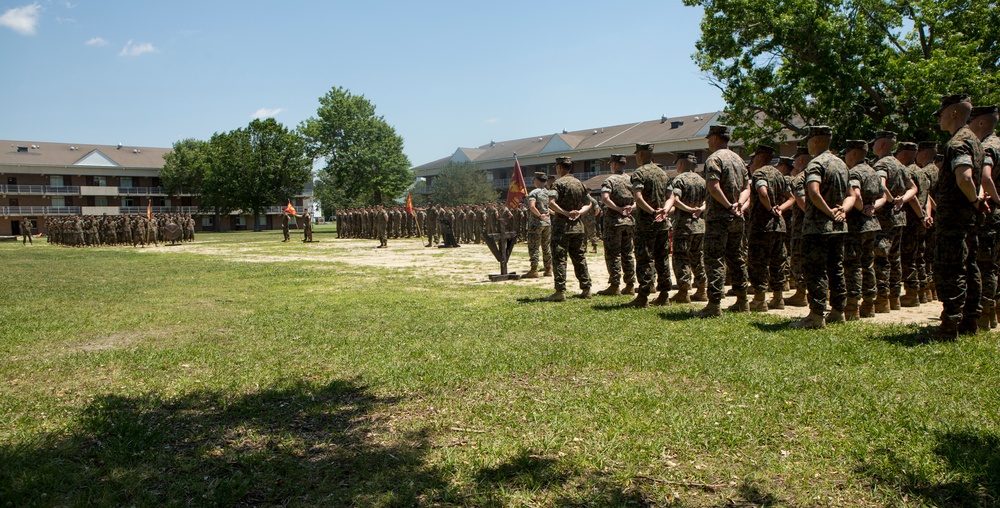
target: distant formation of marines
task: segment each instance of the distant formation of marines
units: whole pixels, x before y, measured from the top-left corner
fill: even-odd
[[[54,216],[46,219],[47,242],[54,244],[75,247],[106,246],[121,246],[144,247],[148,245],[157,245],[165,241],[164,232],[168,225],[176,225],[182,232],[180,240],[186,242],[194,241],[195,223],[190,214],[154,214],[148,219],[145,214],[132,215],[98,216],[88,215]]]

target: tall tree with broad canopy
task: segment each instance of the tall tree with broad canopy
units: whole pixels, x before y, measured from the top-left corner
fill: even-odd
[[[370,196],[370,204],[382,204],[401,197],[403,193],[413,182],[413,174],[409,169],[410,163],[403,151],[403,140],[383,118],[375,115],[375,106],[362,95],[355,95],[341,87],[336,87],[319,99],[320,104],[316,116],[303,121],[299,127],[299,131],[307,141],[308,154],[315,159],[324,161],[325,165],[319,172],[319,179],[324,186],[340,188],[347,196]]]
[[[431,201],[446,206],[483,203],[496,201],[498,194],[486,177],[485,173],[474,164],[466,162],[460,163],[449,163],[433,180],[433,185],[430,195]]]
[[[994,104],[1000,96],[998,69],[1000,62],[1000,10],[994,0],[788,0],[773,2],[750,0],[684,0],[685,5],[703,7],[702,33],[694,59],[726,101],[724,121],[735,128],[735,137],[746,140],[784,139],[783,130],[802,136],[808,124],[831,124],[839,139],[867,139],[879,129],[899,131],[904,139],[935,139],[938,135],[933,113],[942,94],[971,93],[976,104]]]

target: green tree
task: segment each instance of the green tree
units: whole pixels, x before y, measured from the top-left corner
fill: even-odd
[[[228,139],[225,134],[215,134],[210,141],[199,140],[188,138],[174,143],[172,151],[164,155],[165,164],[160,174],[161,182],[172,198],[184,193],[199,195],[200,211],[213,213],[218,225],[222,215],[230,212],[235,209],[231,196],[231,182],[226,180],[224,168],[228,163],[222,155],[228,148]]]
[[[343,188],[320,179],[315,182],[314,191],[315,198],[320,201],[321,207],[325,218],[330,219],[337,210],[367,206],[372,200],[370,195],[364,195],[356,196],[347,194]]]
[[[735,137],[751,141],[784,137],[783,130],[803,135],[807,124],[824,123],[834,127],[839,139],[867,139],[874,131],[887,128],[915,139],[925,139],[937,132],[932,114],[943,94],[968,92],[977,104],[995,103],[998,97],[1000,54],[1000,11],[993,0],[791,0],[764,3],[754,0],[684,0],[686,5],[703,7],[702,33],[694,59],[727,101],[723,120],[735,128]]]
[[[403,152],[403,140],[381,116],[376,116],[374,105],[362,95],[354,95],[342,87],[336,87],[319,99],[320,105],[315,116],[300,123],[299,130],[307,141],[308,153],[315,159],[324,161],[325,167],[319,171],[319,179],[326,186],[335,186],[351,196],[369,196],[371,204],[382,204],[398,198],[413,181],[409,160]]]
[[[446,206],[452,206],[466,204],[472,204],[497,201],[497,193],[482,171],[474,164],[466,162],[460,163],[450,163],[434,178],[430,197],[433,202]]]

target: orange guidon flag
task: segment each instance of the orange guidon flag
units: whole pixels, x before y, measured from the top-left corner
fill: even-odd
[[[147,206],[147,218],[150,219],[151,219],[152,215],[151,208],[151,201],[148,201]]]
[[[412,215],[414,215],[414,209],[412,199],[410,194],[408,191],[405,204],[405,208],[406,212]]]
[[[526,195],[526,186],[521,168],[519,162],[515,155],[514,162],[514,169],[507,195],[506,206],[512,209],[517,207]]]
[[[284,212],[292,215],[296,215],[296,210],[289,200],[286,207],[284,210]]]

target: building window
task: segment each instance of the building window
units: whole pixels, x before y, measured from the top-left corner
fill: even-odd
[[[14,207],[19,206],[19,199],[17,198],[9,198],[9,206],[10,206]]]
[[[595,173],[600,173],[602,168],[602,164],[600,160],[592,160],[591,162],[590,160],[589,168],[588,172]]]
[[[105,176],[94,176],[93,179],[93,185],[98,186],[103,186],[101,187],[107,186],[107,180]]]
[[[133,186],[133,181],[131,177],[120,177],[120,182],[119,187],[124,188],[132,188]]]
[[[65,196],[64,199],[65,206],[73,206],[73,198],[70,196]]]
[[[267,224],[267,217],[264,215],[260,215],[258,221],[260,226],[266,226]]]
[[[107,207],[108,205],[108,198],[104,196],[97,196],[99,197],[95,197],[95,206],[98,207]]]
[[[50,186],[55,187],[63,187],[64,185],[63,175],[50,175]]]
[[[206,216],[202,217],[202,226],[205,227],[212,227],[213,225],[213,217],[209,216]]]
[[[125,207],[129,207],[136,206],[135,204],[135,200],[133,197],[129,196],[123,196],[121,202],[121,206]]]
[[[8,177],[8,185],[17,185],[17,178],[15,177]]]
[[[163,206],[167,207],[171,207],[172,206],[171,201],[169,198],[163,198]]]
[[[51,198],[51,206],[54,207],[63,207],[67,206],[65,202],[66,198],[62,196],[55,196]]]

